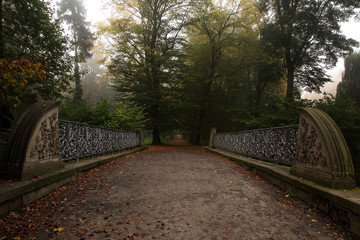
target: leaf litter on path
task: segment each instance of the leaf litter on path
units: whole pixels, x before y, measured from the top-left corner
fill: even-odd
[[[148,151],[132,154],[106,164],[79,175],[77,180],[57,189],[47,196],[34,202],[18,211],[0,219],[0,239],[102,239],[106,238],[125,239],[245,239],[251,238],[266,239],[357,239],[356,237],[339,226],[315,209],[308,206],[295,197],[280,190],[253,173],[246,170],[228,159],[206,152],[200,147],[183,144],[174,145],[151,146]]]

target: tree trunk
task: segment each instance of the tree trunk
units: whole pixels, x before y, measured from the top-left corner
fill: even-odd
[[[82,99],[83,89],[82,91],[81,81],[79,65],[78,56],[78,47],[79,46],[75,45],[75,60],[74,75],[75,85],[74,100],[80,100]]]
[[[75,88],[74,96],[74,100],[81,100],[82,98],[83,90],[82,90],[80,74],[79,67],[79,65],[76,61],[74,71]]]
[[[156,68],[152,68],[151,72],[151,76],[153,91],[151,113],[150,113],[153,123],[152,121],[153,129],[153,138],[152,145],[157,145],[161,144],[160,131],[160,107],[159,107],[161,95],[160,97],[160,82],[158,78],[158,69]]]
[[[203,102],[202,102],[199,116],[197,125],[195,131],[195,139],[194,144],[196,144],[200,145],[201,135],[203,127],[203,124],[210,100],[210,96],[213,83],[213,82],[215,78],[217,65],[218,65],[218,61],[222,54],[221,48],[217,48],[216,46],[212,46],[211,62],[210,66],[208,79],[205,81],[209,81],[203,85]],[[211,44],[214,41],[210,41]]]
[[[3,32],[3,16],[2,12],[3,14],[2,8],[3,0],[0,0],[0,58],[4,58],[5,56],[4,49],[5,49],[4,45]]]
[[[215,75],[215,71],[212,70],[211,73],[212,77],[206,85],[204,89],[203,101],[201,107],[197,125],[195,131],[195,139],[194,144],[196,144],[200,145],[201,135],[203,127],[205,117],[208,107],[210,100],[210,95],[213,82],[213,79]]]
[[[293,100],[294,98],[294,67],[290,66],[291,67],[287,67],[287,85],[286,98],[290,100]]]
[[[153,136],[152,145],[157,145],[161,144],[161,140],[160,136],[159,125],[155,123],[153,126]]]
[[[294,98],[294,79],[295,67],[293,62],[291,58],[291,53],[290,48],[291,38],[290,36],[288,42],[287,46],[289,47],[285,47],[285,56],[287,72],[287,85],[286,98],[290,100],[293,100]]]
[[[205,109],[202,109],[200,114],[199,117],[198,123],[195,130],[194,142],[192,143],[199,145],[200,145],[201,135],[201,133],[203,122]]]
[[[256,106],[259,106],[260,104],[261,98],[263,94],[264,90],[267,85],[266,79],[265,81],[261,81],[260,77],[259,79],[259,75],[257,72],[257,77],[256,94],[256,103],[255,101]]]
[[[161,144],[160,131],[160,125],[159,127],[160,119],[160,102],[161,96],[160,91],[159,68],[156,64],[152,56],[151,64],[156,65],[151,68],[150,74],[152,83],[153,92],[152,95],[152,101],[151,114],[153,129],[153,140],[152,145],[157,145]]]

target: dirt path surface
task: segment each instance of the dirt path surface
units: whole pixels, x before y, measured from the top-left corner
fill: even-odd
[[[184,141],[174,141],[172,146],[151,147],[149,151],[141,152],[124,157],[79,176],[78,180],[57,190],[48,196],[35,202],[27,207],[0,220],[0,239],[202,239],[358,239],[345,230],[332,223],[330,219],[305,205],[297,199],[282,192],[272,185],[228,160],[219,156],[204,152],[200,147],[188,146]]]

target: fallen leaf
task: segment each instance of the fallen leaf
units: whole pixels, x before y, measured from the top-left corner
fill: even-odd
[[[64,228],[60,227],[61,228],[57,228],[52,231],[60,233],[65,230],[64,229]]]

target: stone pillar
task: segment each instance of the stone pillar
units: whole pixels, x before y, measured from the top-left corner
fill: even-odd
[[[216,133],[217,128],[211,128],[209,140],[209,146],[210,148],[214,148],[214,137]]]
[[[289,173],[303,178],[333,189],[347,189],[355,187],[354,169],[350,153],[346,142],[341,132],[335,122],[324,112],[318,109],[310,108],[300,108],[300,115],[298,135],[295,162],[291,168]]]
[[[141,147],[145,146],[144,139],[144,130],[140,130],[139,133],[139,146]]]
[[[1,165],[0,171],[2,176],[9,179],[24,180],[63,168],[64,164],[61,159],[60,155],[59,138],[58,113],[58,107],[61,102],[55,101],[41,101],[29,107],[19,118],[11,134],[4,157],[4,161]]]

